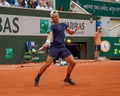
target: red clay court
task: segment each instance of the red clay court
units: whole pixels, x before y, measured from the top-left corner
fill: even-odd
[[[85,61],[87,60],[79,60],[71,76],[73,80],[74,81],[78,84],[74,86],[68,86],[64,84],[63,80],[66,74],[66,72],[67,66],[59,66],[51,65],[43,75],[41,78],[40,82],[38,87],[33,86],[33,82],[34,78],[39,70],[40,66],[45,62],[40,63],[36,63],[36,64],[33,63],[25,64],[20,65],[22,64],[13,65],[15,64],[9,65],[0,65],[0,96],[120,96],[120,61],[111,60],[107,60],[98,62],[95,62],[91,60]]]

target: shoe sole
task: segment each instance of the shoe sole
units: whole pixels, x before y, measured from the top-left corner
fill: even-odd
[[[96,62],[100,62],[102,60],[93,60]]]
[[[37,88],[38,84],[39,83],[34,82],[34,86],[36,86]]]
[[[72,85],[72,86],[77,84],[73,84],[66,82],[63,83],[66,85]]]
[[[37,87],[38,85],[39,84],[35,84],[33,85]]]

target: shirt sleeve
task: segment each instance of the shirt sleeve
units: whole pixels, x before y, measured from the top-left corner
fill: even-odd
[[[63,23],[64,25],[65,30],[68,26],[67,24]]]
[[[48,28],[48,29],[47,33],[52,32],[53,32],[54,29],[52,25]]]

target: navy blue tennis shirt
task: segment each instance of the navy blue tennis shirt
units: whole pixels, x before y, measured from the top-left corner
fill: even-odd
[[[60,23],[58,24],[52,24],[48,30],[48,34],[49,32],[53,32],[53,42],[52,42],[50,47],[57,47],[58,48],[65,47],[65,41],[64,43],[65,33],[65,29],[69,26],[64,23]]]

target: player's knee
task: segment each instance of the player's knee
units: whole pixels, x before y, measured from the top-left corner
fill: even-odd
[[[48,67],[53,63],[51,62],[46,62],[45,66],[46,64],[46,67]]]
[[[71,66],[75,67],[74,66],[76,65],[76,61],[72,61],[70,62]]]
[[[46,67],[49,67],[51,64],[50,63],[46,63]]]
[[[76,62],[74,62],[73,65],[74,67],[76,64]]]

